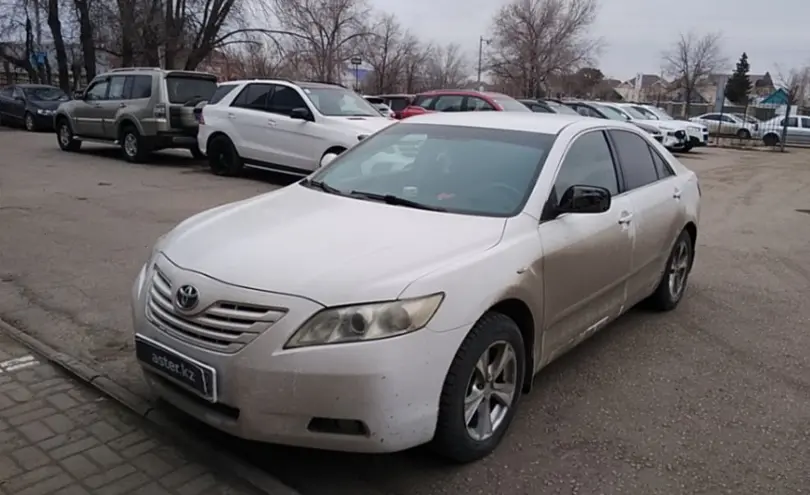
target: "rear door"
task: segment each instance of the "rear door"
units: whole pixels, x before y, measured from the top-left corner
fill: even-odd
[[[785,124],[785,120],[787,120],[787,133],[785,142],[788,144],[803,144],[803,137],[802,130],[799,126],[799,118],[795,117],[790,117],[780,121],[779,135],[781,136],[782,129]]]
[[[684,210],[680,202],[681,191],[679,179],[661,155],[644,138],[630,131],[612,130],[608,132],[618,156],[624,182],[625,195],[629,198],[633,206],[636,238],[633,254],[633,264],[631,276],[628,281],[628,304],[634,304],[651,293],[659,281],[672,246],[680,231],[684,216]]]
[[[24,118],[26,108],[25,95],[23,91],[19,86],[13,87],[12,99],[9,106],[9,115],[15,120],[22,122]]]
[[[99,102],[102,121],[102,126],[105,138],[110,139],[117,139],[117,131],[116,124],[118,112],[126,107],[126,102],[127,76],[121,75],[119,76],[113,76],[109,78],[109,85],[106,100]]]

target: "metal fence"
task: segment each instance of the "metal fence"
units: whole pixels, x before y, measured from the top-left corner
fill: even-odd
[[[706,126],[713,142],[718,143],[722,141],[731,144],[735,143],[756,146],[775,146],[783,143],[790,146],[810,145],[810,109],[792,106],[785,122],[787,108],[770,105],[751,105],[747,106],[723,105],[718,111],[713,104],[692,104],[687,115],[685,105],[679,102],[661,102],[656,104],[676,118],[687,119]]]

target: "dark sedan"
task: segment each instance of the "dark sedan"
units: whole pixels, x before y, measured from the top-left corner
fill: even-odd
[[[29,84],[17,84],[0,89],[0,122],[6,125],[23,125],[27,131],[48,130],[53,130],[53,114],[60,104],[70,99],[68,95],[59,88],[47,85]]]

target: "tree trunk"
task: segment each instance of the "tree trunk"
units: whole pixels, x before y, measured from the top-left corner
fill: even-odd
[[[87,81],[91,81],[96,75],[96,54],[94,40],[94,30],[92,24],[87,0],[73,0],[79,15],[80,39]]]
[[[67,55],[65,47],[61,24],[59,17],[59,0],[48,0],[48,24],[50,28],[56,54],[58,72],[59,86],[63,91],[68,92],[70,91],[69,73]]]

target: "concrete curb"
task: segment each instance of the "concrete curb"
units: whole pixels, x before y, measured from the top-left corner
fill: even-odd
[[[116,401],[147,421],[163,435],[194,453],[207,452],[199,456],[204,463],[227,476],[233,477],[265,495],[300,495],[297,491],[285,485],[260,469],[229,454],[223,452],[207,442],[187,433],[165,414],[145,399],[131,392],[89,366],[64,353],[58,351],[47,344],[0,319],[0,330],[16,341],[32,350],[65,371],[73,377],[93,387],[106,396]]]

